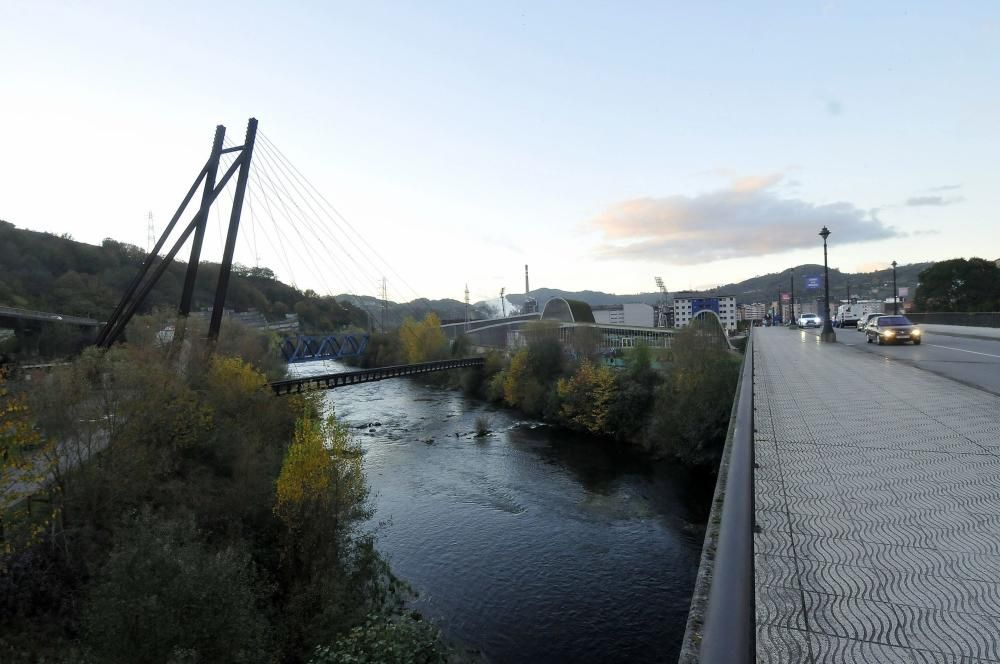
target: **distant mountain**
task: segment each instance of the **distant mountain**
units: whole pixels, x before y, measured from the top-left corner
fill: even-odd
[[[432,311],[444,322],[465,320],[466,311],[464,302],[448,298],[436,300],[420,298],[406,303],[388,301],[386,311],[386,326],[390,328],[400,325],[406,316],[421,319]],[[369,313],[374,319],[377,328],[380,324],[383,308],[383,300],[370,296],[357,296],[349,294],[336,295],[338,301],[350,303]],[[471,320],[489,318],[500,313],[493,314],[487,302],[470,305],[469,314]]]
[[[806,276],[823,276],[823,265],[805,264],[795,267],[791,272],[787,270],[754,277],[740,282],[727,284],[711,289],[696,292],[707,296],[724,295],[735,295],[738,304],[774,301],[778,296],[778,292],[789,290],[791,273],[794,272],[794,288],[796,300],[805,297],[821,297],[824,289],[809,290],[805,288]],[[832,301],[846,298],[849,290],[851,296],[869,299],[883,299],[892,296],[892,267],[883,270],[866,273],[845,273],[835,269],[829,270],[831,297]],[[660,301],[660,294],[656,291],[631,294],[615,294],[596,291],[567,291],[549,288],[539,288],[530,292],[541,306],[554,297],[581,300],[593,306],[623,303],[643,303],[654,305]],[[909,298],[913,297],[920,272],[931,266],[933,261],[897,266],[897,284],[899,288],[909,287]],[[522,306],[526,296],[522,294],[508,294],[505,299],[516,308]],[[497,306],[488,302],[478,302],[477,307]],[[676,292],[668,294],[671,299]]]

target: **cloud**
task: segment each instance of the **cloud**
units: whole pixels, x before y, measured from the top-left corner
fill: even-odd
[[[779,197],[767,187],[781,179],[780,174],[735,180],[730,188],[693,196],[676,195],[660,198],[649,197],[623,201],[609,207],[592,221],[592,225],[603,233],[605,242],[597,249],[602,258],[668,260],[682,265],[733,258],[771,254],[792,249],[819,246],[818,230],[825,225],[833,231],[831,243],[856,243],[883,239],[902,235],[877,219],[877,210],[863,211],[847,201],[818,205],[803,200]]]
[[[912,207],[927,206],[944,206],[954,204],[965,200],[960,197],[947,198],[940,196],[917,196],[907,199],[905,205]]]
[[[838,100],[834,99],[828,99],[825,103],[825,107],[827,112],[832,115],[837,116],[842,115],[843,111],[843,105]]]
[[[943,185],[929,188],[928,191],[938,192],[958,190],[962,188],[962,184],[955,184],[951,185]]]
[[[783,177],[783,173],[773,173],[768,175],[758,176],[746,176],[733,179],[731,187],[733,191],[748,193],[766,189],[778,183]]]

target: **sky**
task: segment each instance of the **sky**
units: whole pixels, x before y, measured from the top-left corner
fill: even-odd
[[[148,213],[160,232],[207,159],[216,124],[224,124],[230,144],[241,145],[248,117],[258,118],[260,131],[236,261],[272,267],[281,279],[324,293],[378,293],[383,276],[391,299],[462,297],[467,284],[473,302],[523,290],[525,263],[535,287],[627,293],[655,290],[654,276],[662,276],[669,291],[715,286],[822,260],[821,226],[829,226],[830,266],[854,272],[956,257],[1000,258],[1000,2],[375,2],[65,2],[0,0],[0,220],[97,244],[105,237],[148,247]],[[202,259],[219,260],[229,192],[211,216]]]

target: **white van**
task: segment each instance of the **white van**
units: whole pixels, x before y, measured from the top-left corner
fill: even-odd
[[[856,327],[859,321],[864,319],[869,313],[882,313],[883,309],[883,304],[878,301],[861,301],[838,306],[833,323],[835,327]]]

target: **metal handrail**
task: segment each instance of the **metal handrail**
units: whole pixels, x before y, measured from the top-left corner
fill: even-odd
[[[450,369],[483,367],[485,363],[483,356],[446,360],[341,372],[303,377],[270,382],[269,385],[276,395],[288,395],[314,390],[329,389],[390,378],[415,375]]]
[[[700,661],[704,664],[740,664],[756,661],[756,633],[753,543],[754,521],[754,480],[753,333],[748,338],[742,370],[730,459],[728,467],[718,543],[702,634]]]

